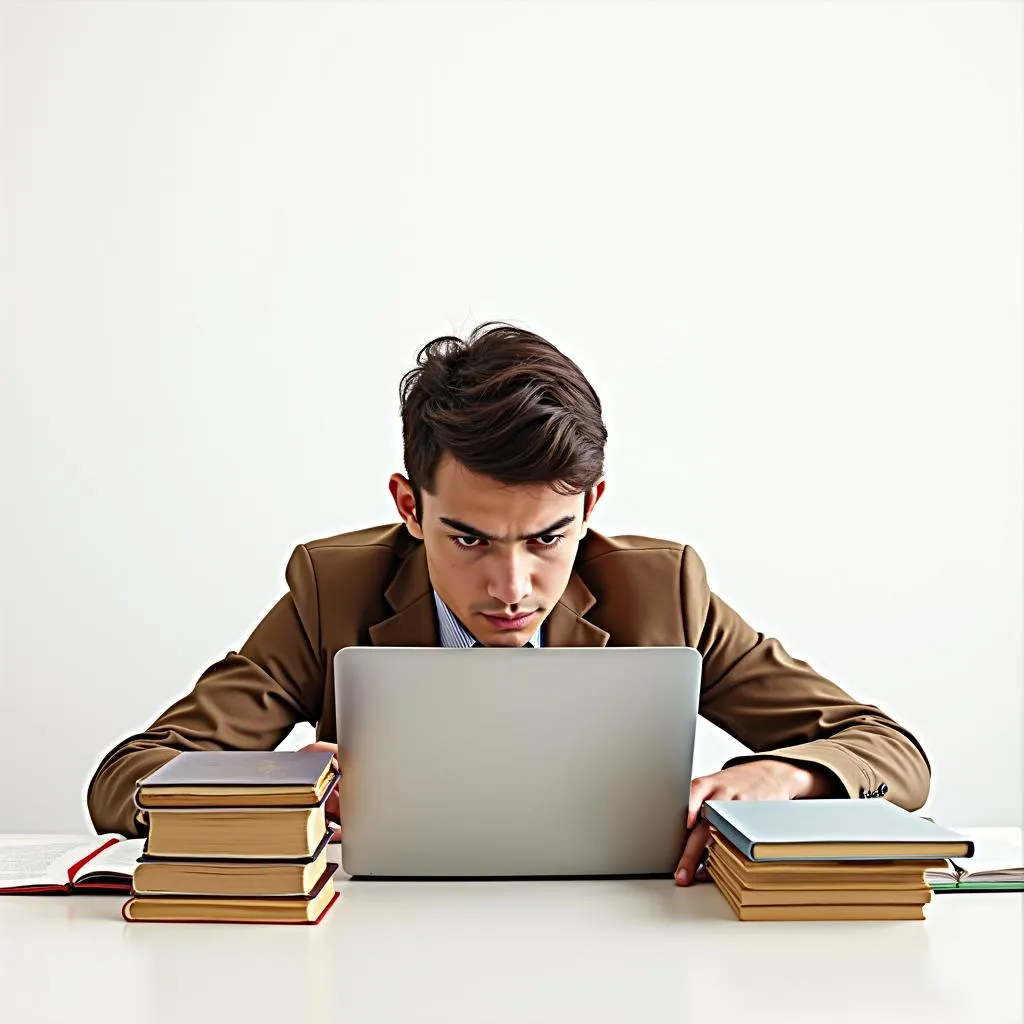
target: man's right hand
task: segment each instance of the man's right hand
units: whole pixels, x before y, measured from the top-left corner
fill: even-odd
[[[325,812],[327,821],[337,826],[332,832],[330,843],[339,843],[342,839],[342,832],[340,818],[339,788],[341,780],[329,796],[325,805]],[[328,751],[332,753],[334,769],[339,769],[337,744],[319,741],[307,745],[300,750],[304,751]]]

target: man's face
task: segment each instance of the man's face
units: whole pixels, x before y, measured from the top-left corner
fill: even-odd
[[[562,596],[569,579],[578,546],[586,530],[583,518],[585,495],[559,495],[547,484],[506,485],[471,471],[446,453],[439,464],[434,481],[434,493],[421,492],[420,522],[415,522],[413,494],[407,480],[398,473],[391,478],[391,490],[403,519],[413,536],[423,541],[433,588],[473,636],[485,646],[523,647]],[[591,510],[603,491],[603,480],[591,492]]]

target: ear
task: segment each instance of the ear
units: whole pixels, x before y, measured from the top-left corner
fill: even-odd
[[[398,513],[410,534],[417,540],[423,540],[423,532],[416,516],[416,504],[414,492],[411,483],[402,474],[394,473],[389,480],[389,489],[395,503]]]
[[[604,492],[606,484],[605,480],[601,479],[588,493],[585,499],[584,512],[584,516],[580,535],[581,539],[587,534],[589,520],[594,509]]]

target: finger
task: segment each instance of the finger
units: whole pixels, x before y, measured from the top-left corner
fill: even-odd
[[[338,757],[338,748],[336,743],[331,743],[324,741],[316,741],[301,748],[300,752],[321,751],[328,751],[332,753],[332,764],[335,769],[339,768]]]
[[[337,753],[337,744],[324,741],[315,741],[300,748],[300,752],[327,750]]]
[[[325,806],[325,815],[327,826],[330,832],[330,843],[341,843],[342,833],[340,818],[340,797],[336,787],[327,799]]]
[[[676,883],[680,885],[688,885],[693,879],[709,838],[709,829],[707,825],[701,824],[694,829],[688,837],[683,853],[676,870],[675,877]]]
[[[716,783],[713,777],[700,777],[693,780],[691,784],[686,826],[688,830],[693,829],[697,823],[700,809],[704,801],[712,795],[715,789]]]
[[[328,821],[335,822],[340,821],[340,796],[336,787],[327,799],[325,806],[325,816]]]

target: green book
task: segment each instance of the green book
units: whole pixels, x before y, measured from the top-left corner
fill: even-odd
[[[929,883],[933,891],[937,893],[946,892],[1024,892],[1024,880],[997,882],[979,882],[969,881],[953,884]]]

